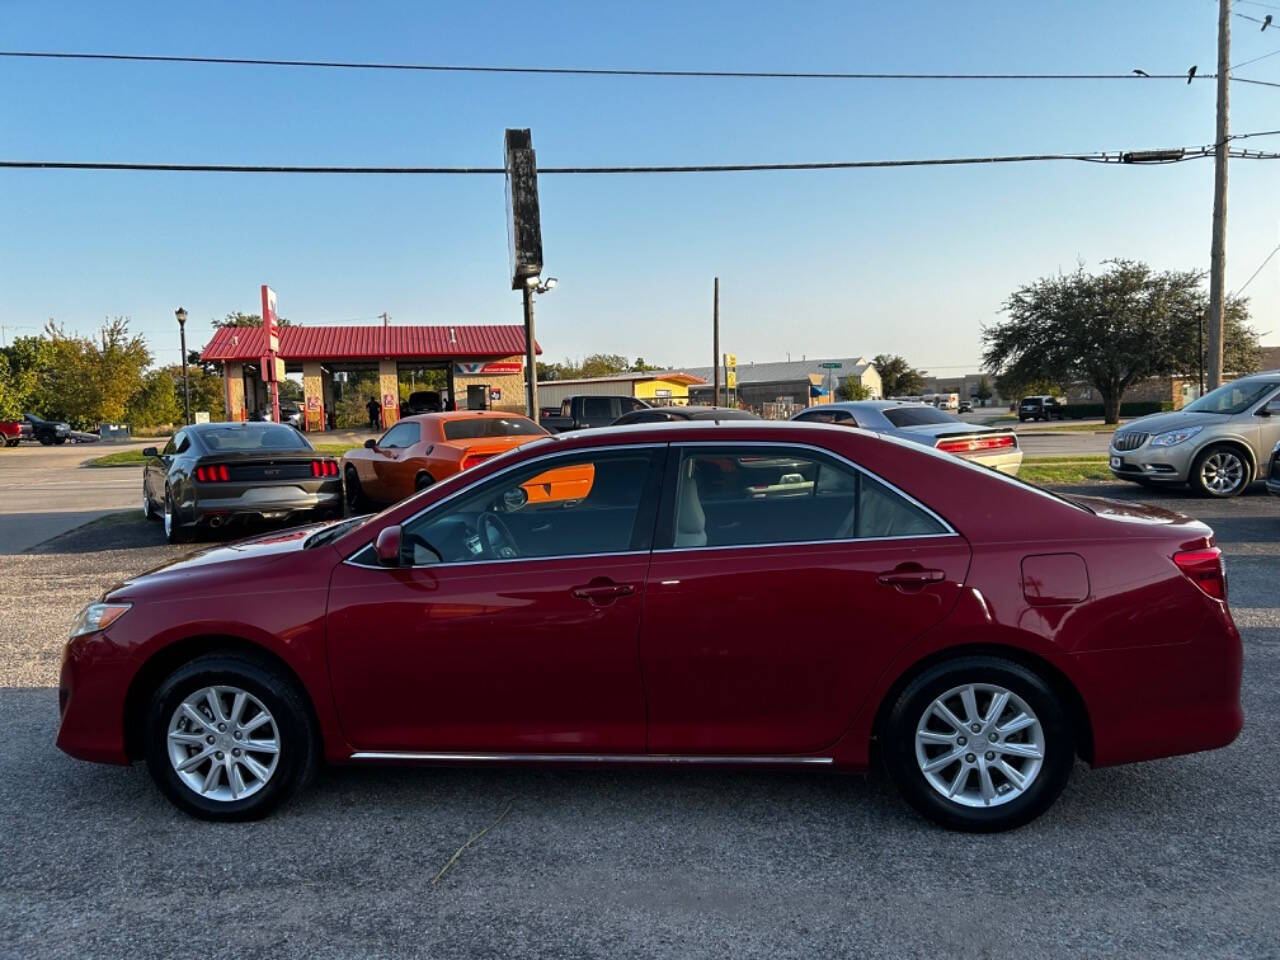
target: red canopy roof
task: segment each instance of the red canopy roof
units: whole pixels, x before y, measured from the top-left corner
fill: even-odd
[[[487,358],[523,355],[526,342],[522,325],[378,326],[335,325],[331,326],[289,326],[282,329],[279,354],[285,360],[345,360],[356,359]],[[266,339],[262,327],[224,327],[218,329],[201,354],[204,361],[250,361],[260,359],[266,352]]]

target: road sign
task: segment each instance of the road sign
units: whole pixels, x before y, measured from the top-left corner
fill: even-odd
[[[735,369],[729,369],[726,374],[726,387],[729,389],[736,389],[737,385],[737,375]]]
[[[823,362],[820,366],[825,369],[842,369],[843,365],[841,362]]]
[[[736,354],[730,353],[724,353],[724,364],[727,369],[736,369],[737,364],[736,359]]]
[[[544,267],[540,225],[536,160],[529,129],[507,129],[505,135],[506,197],[507,201],[509,249],[512,289],[521,289],[528,279],[538,277]]]

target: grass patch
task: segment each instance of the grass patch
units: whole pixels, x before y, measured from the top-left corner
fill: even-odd
[[[364,445],[362,443],[354,444],[349,443],[345,444],[314,444],[316,451],[323,454],[338,457],[351,450],[360,448]]]
[[[1041,486],[1082,484],[1114,480],[1105,457],[1095,460],[1076,460],[1064,462],[1047,462],[1043,460],[1025,461],[1018,473],[1019,479]]]
[[[1108,425],[1100,423],[1074,423],[1052,422],[1029,422],[1019,426],[1019,433],[1032,433],[1041,431],[1050,432],[1078,432],[1101,433],[1111,433],[1120,427],[1113,425]],[[1124,426],[1123,422],[1118,426]]]
[[[98,457],[88,461],[85,465],[91,467],[108,467],[141,465],[145,463],[147,458],[142,455],[141,449],[120,450],[114,453]]]

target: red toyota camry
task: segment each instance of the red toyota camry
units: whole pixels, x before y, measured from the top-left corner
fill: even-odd
[[[701,764],[863,770],[879,755],[907,800],[925,816],[953,828],[987,832],[1017,826],[1045,811],[1064,787],[1076,756],[1100,766],[1223,747],[1240,732],[1241,641],[1227,608],[1224,569],[1210,528],[1170,511],[1058,496],[917,445],[837,426],[732,421],[618,428],[543,438],[447,480],[376,516],[310,527],[196,553],[115,587],[81,614],[62,660],[59,747],[77,758],[120,764],[145,759],[162,792],[196,817],[230,820],[260,817],[303,785],[321,763]]]

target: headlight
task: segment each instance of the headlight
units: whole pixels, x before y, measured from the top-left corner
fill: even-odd
[[[1151,438],[1150,443],[1152,447],[1168,447],[1182,443],[1202,432],[1203,426],[1194,426],[1186,428],[1160,433]]]
[[[94,603],[84,608],[78,616],[72,629],[71,639],[87,634],[104,630],[130,609],[131,604],[125,603]]]

